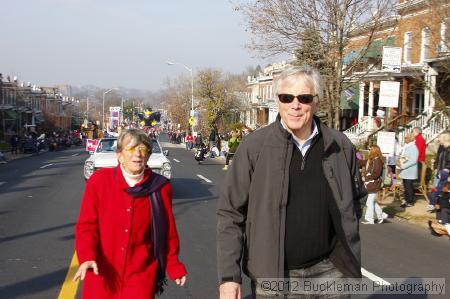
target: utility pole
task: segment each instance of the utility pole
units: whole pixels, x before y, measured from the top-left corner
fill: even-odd
[[[122,95],[121,100],[121,112],[120,110],[121,115],[120,120],[120,124],[124,123],[123,122],[124,109],[123,100],[124,99]]]
[[[89,120],[89,97],[87,97],[86,100],[86,116],[88,122]]]

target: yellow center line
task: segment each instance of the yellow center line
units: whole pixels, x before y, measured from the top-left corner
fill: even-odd
[[[78,287],[80,280],[75,281],[74,283],[73,278],[78,268],[78,261],[76,253],[74,253],[66,276],[60,292],[58,298],[59,299],[74,299],[76,296]]]

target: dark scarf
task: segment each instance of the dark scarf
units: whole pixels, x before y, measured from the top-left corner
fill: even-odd
[[[163,176],[153,172],[148,180],[142,184],[134,187],[131,187],[125,190],[131,196],[136,197],[149,196],[151,212],[151,239],[154,249],[154,254],[158,262],[158,266],[156,276],[156,294],[159,295],[163,292],[163,288],[166,283],[166,250],[168,229],[163,204],[161,198],[160,189],[168,180]]]

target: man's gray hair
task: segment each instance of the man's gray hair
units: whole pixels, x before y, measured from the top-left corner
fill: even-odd
[[[282,81],[289,77],[294,77],[298,76],[303,77],[306,83],[307,83],[312,87],[314,91],[314,95],[318,94],[317,95],[314,100],[316,103],[323,99],[323,89],[324,91],[323,82],[321,76],[318,70],[308,65],[303,65],[299,66],[291,66],[284,70],[279,76],[276,80],[274,88],[275,94],[278,95],[279,88]]]
[[[144,144],[147,148],[148,149],[150,154],[152,153],[152,141],[150,138],[143,130],[139,129],[127,129],[122,131],[118,138],[117,147],[117,152],[120,152],[124,150],[125,145],[132,147],[140,144]],[[126,141],[129,144],[125,144]]]
[[[414,127],[413,130],[414,131],[419,132],[417,133],[422,133],[422,128],[418,127]]]

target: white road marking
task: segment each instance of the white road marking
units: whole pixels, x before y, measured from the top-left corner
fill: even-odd
[[[212,183],[212,181],[203,176],[199,174],[197,174],[197,178],[198,177],[209,183]]]
[[[80,153],[76,153],[72,155],[70,156],[78,156],[79,154]]]
[[[362,275],[373,281],[381,283],[384,285],[391,285],[390,283],[383,279],[370,272],[363,268],[361,268]]]
[[[173,159],[174,161],[179,163],[180,161],[176,159]]]
[[[44,165],[39,168],[44,169],[45,168],[53,165],[53,163],[49,163],[51,164]]]
[[[0,186],[6,183],[7,182],[0,182]]]

